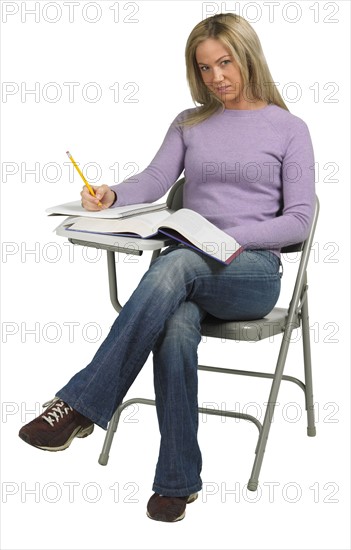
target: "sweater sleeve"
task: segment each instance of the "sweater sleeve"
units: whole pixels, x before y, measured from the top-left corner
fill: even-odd
[[[280,249],[281,247],[302,242],[307,238],[313,217],[315,205],[315,198],[314,153],[309,131],[304,121],[296,117],[287,134],[285,149],[281,166],[280,175],[282,187],[282,193],[281,197],[282,203],[280,211],[275,218],[263,221],[253,222],[230,228],[226,230],[233,237],[245,248],[257,248]]]
[[[183,113],[181,113],[172,122],[158,151],[149,165],[142,171],[119,184],[110,187],[117,194],[117,200],[112,207],[156,201],[166,193],[179,177],[184,168],[185,145],[183,139],[183,130],[177,123],[181,118]]]

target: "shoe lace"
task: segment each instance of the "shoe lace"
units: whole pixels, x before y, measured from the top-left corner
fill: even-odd
[[[59,400],[59,398],[53,398],[53,399],[43,404],[43,407],[47,407],[49,409],[46,416],[43,415],[42,418],[49,423],[52,428],[56,422],[54,421],[58,422],[66,415],[74,409],[68,405],[64,402]]]

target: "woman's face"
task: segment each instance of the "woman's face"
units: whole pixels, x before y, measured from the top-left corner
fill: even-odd
[[[196,58],[202,77],[204,83],[211,91],[223,101],[226,109],[243,109],[248,108],[248,102],[242,97],[243,83],[241,73],[236,62],[229,51],[219,40],[212,38],[208,38],[199,44],[196,50]]]

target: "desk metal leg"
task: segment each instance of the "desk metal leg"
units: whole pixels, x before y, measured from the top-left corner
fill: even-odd
[[[107,251],[108,274],[109,286],[110,299],[113,306],[115,310],[119,313],[123,307],[120,303],[118,297],[117,276],[115,260],[115,251]],[[153,251],[151,262],[158,257],[160,253],[160,249],[158,249]]]
[[[115,252],[111,251],[107,251],[108,273],[109,285],[110,299],[112,304],[114,308],[118,313],[121,311],[122,307],[118,299],[117,276],[115,262]]]

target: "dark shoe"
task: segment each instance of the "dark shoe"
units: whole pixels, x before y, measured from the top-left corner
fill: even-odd
[[[29,444],[43,450],[54,451],[58,451],[66,449],[75,437],[83,438],[93,433],[94,425],[91,420],[82,415],[58,398],[54,398],[53,400],[43,405],[46,409],[42,414],[32,421],[21,428],[19,432],[19,437]]]
[[[195,493],[188,496],[176,497],[162,496],[156,493],[154,493],[149,500],[147,506],[147,516],[153,520],[167,522],[174,522],[182,520],[185,515],[186,504],[194,502],[198,497],[198,493]]]

